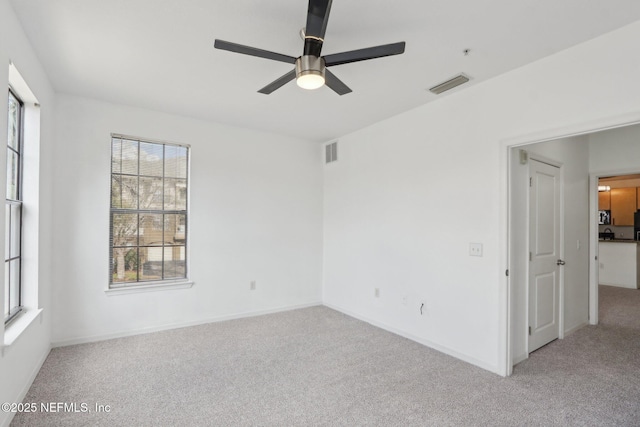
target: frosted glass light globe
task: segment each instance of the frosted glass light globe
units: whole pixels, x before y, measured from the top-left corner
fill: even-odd
[[[304,89],[311,90],[317,89],[324,85],[325,81],[324,77],[322,75],[313,73],[306,73],[301,75],[297,78],[296,82],[298,86]]]

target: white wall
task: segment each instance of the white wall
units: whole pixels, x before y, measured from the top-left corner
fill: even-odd
[[[34,236],[26,229],[24,254],[31,262],[26,268],[25,280],[29,280],[29,306],[26,310],[43,309],[41,316],[29,325],[10,346],[2,348],[0,359],[0,402],[20,402],[24,396],[50,349],[52,316],[50,300],[52,291],[51,279],[52,211],[52,184],[50,179],[52,167],[54,94],[47,77],[32,49],[8,1],[0,0],[0,82],[8,83],[9,62],[13,62],[40,103],[40,150],[31,146],[26,149],[34,162],[26,162],[24,174],[39,180],[39,188],[32,181],[25,190],[25,197],[30,199],[29,206],[25,205],[25,224],[27,213],[39,232]],[[5,91],[0,97],[0,135],[7,135],[7,96]],[[6,176],[6,154],[3,148],[0,152],[0,188],[4,188]],[[0,425],[7,425],[14,414],[0,412]],[[4,224],[4,209],[0,209],[0,223]],[[4,227],[0,227],[0,241],[4,241]],[[0,296],[0,306],[4,297],[3,292]],[[0,332],[4,332],[4,325],[0,325]],[[35,166],[38,170],[26,170]],[[16,326],[15,322],[8,327]]]
[[[54,184],[55,216],[55,248],[54,345],[115,336],[242,315],[321,303],[322,232],[322,151],[317,144],[274,135],[65,95],[58,95]],[[110,296],[105,293],[109,278],[108,256],[110,185],[110,136],[111,132],[191,145],[190,196],[190,261],[192,288]],[[251,280],[257,281],[255,292],[248,289]]]
[[[634,171],[640,174],[640,125],[635,125],[594,133],[589,135],[589,147],[590,151],[589,170],[592,173],[606,173],[622,171],[623,172]]]
[[[507,141],[536,141],[537,135],[554,133],[552,129],[562,129],[638,113],[640,57],[629,55],[640,35],[640,22],[626,27],[473,87],[468,87],[434,102],[340,138],[340,161],[325,171],[324,266],[324,299],[327,304],[408,336],[488,369],[504,374],[508,371],[505,357],[507,290],[506,268]],[[484,257],[470,257],[467,252],[470,241],[484,244]],[[420,316],[417,312],[421,301],[426,301],[426,315]],[[376,287],[382,291],[379,299],[372,296]],[[558,130],[556,136],[565,136],[564,130]],[[410,301],[403,305],[405,294]]]
[[[511,214],[511,237],[512,253],[510,275],[511,279],[512,315],[512,356],[515,363],[527,357],[528,322],[527,271],[529,249],[528,244],[528,208],[529,164],[522,165],[519,161],[519,149],[525,149],[531,158],[542,160],[551,160],[561,164],[563,180],[563,195],[564,215],[562,240],[563,244],[563,258],[567,264],[563,268],[564,288],[562,309],[564,317],[563,332],[568,333],[588,323],[589,281],[589,177],[588,169],[589,159],[588,135],[528,145],[512,149],[510,201],[512,209]]]

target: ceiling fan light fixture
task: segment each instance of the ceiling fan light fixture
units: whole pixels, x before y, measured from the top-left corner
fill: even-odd
[[[310,90],[316,89],[325,85],[339,95],[344,95],[353,91],[330,71],[325,68],[344,64],[402,54],[405,50],[405,41],[343,52],[322,56],[322,52],[332,0],[309,0],[308,4],[306,25],[300,32],[300,36],[304,40],[303,55],[297,58],[287,55],[217,39],[214,43],[214,48],[290,64],[295,64],[296,67],[259,90],[258,93],[268,95],[296,78],[299,87]]]
[[[323,76],[314,72],[305,72],[297,77],[296,83],[300,87],[304,89],[311,90],[317,89],[321,87],[325,84],[325,80]]]
[[[306,55],[299,57],[296,61],[296,82],[298,86],[304,89],[311,90],[317,89],[321,87],[325,84],[325,70],[324,59],[311,55]]]

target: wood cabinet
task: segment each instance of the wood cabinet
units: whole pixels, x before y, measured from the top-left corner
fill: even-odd
[[[610,200],[611,210],[612,225],[621,226],[634,226],[634,213],[637,208],[637,188],[633,187],[627,188],[614,188],[610,190],[611,198]]]
[[[598,192],[598,209],[601,210],[610,210],[611,208],[611,194],[608,190],[603,192]],[[638,190],[640,191],[640,187]]]
[[[637,204],[636,209],[639,210],[640,210],[640,187],[637,187]]]

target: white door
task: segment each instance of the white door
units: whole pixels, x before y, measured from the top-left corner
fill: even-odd
[[[560,180],[560,168],[531,159],[530,164],[530,235],[529,298],[529,341],[528,350],[531,352],[552,341],[559,337],[560,293],[560,264],[564,263],[560,258],[560,193],[561,189]]]

